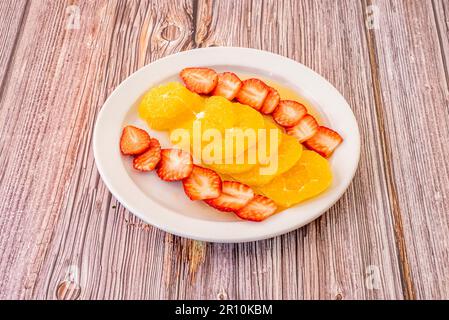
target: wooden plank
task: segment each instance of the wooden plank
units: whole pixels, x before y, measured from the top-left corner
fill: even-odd
[[[198,46],[229,45],[259,48],[287,56],[303,63],[320,73],[338,88],[348,100],[359,122],[363,140],[360,166],[354,181],[345,196],[320,219],[306,227],[281,237],[255,243],[235,245],[209,245],[203,268],[209,271],[196,273],[197,280],[204,285],[181,290],[180,298],[214,297],[222,289],[231,298],[271,298],[300,299],[321,298],[325,299],[402,298],[401,279],[397,250],[395,244],[392,215],[381,146],[379,140],[377,115],[375,110],[368,51],[365,40],[364,15],[361,4],[350,1],[264,1],[199,1],[198,8],[196,42]],[[368,277],[379,270],[380,283],[374,283],[374,289],[365,283],[373,278]]]
[[[60,298],[322,298],[336,299],[356,298],[449,297],[447,283],[437,277],[447,272],[447,191],[448,166],[443,160],[447,158],[447,84],[444,77],[445,35],[438,9],[445,3],[431,2],[379,3],[383,29],[366,34],[364,17],[365,3],[320,1],[261,1],[144,2],[140,3],[92,2],[81,3],[81,29],[67,30],[66,3],[32,2],[10,66],[10,76],[0,103],[0,272],[0,297]],[[171,236],[144,224],[118,204],[104,187],[93,164],[90,139],[96,113],[113,88],[138,67],[167,54],[193,46],[237,45],[261,48],[288,56],[309,66],[330,80],[348,99],[359,121],[363,139],[362,157],[359,170],[349,191],[326,215],[305,228],[275,239],[247,244],[206,244]],[[367,274],[380,271],[379,289],[369,289]],[[80,287],[59,285],[77,273]]]
[[[26,0],[21,0],[19,1],[2,1],[0,4],[0,30],[2,31],[0,34],[0,44],[1,42],[0,51],[0,97],[2,96],[3,86],[4,88],[3,82],[8,72],[8,68],[10,64],[17,41],[20,36],[20,29],[26,16]]]
[[[422,1],[373,1],[379,12],[379,29],[375,29],[370,32],[370,46],[374,51],[375,62],[378,66],[378,100],[376,104],[385,127],[383,140],[385,161],[389,166],[387,173],[391,182],[390,194],[396,201],[395,207],[398,214],[394,219],[400,219],[406,250],[405,252],[411,275],[410,292],[415,298],[428,299],[449,298],[449,285],[444,276],[449,270],[449,219],[447,215],[449,204],[447,196],[449,192],[449,166],[446,159],[449,155],[449,119],[448,108],[449,96],[447,78],[447,37],[441,21],[436,21],[435,15],[444,4],[438,2]]]
[[[192,27],[192,6],[185,4],[186,16],[170,5],[161,7],[142,5],[138,7],[102,3],[97,5],[83,4],[80,11],[92,14],[81,19],[88,23],[87,28],[57,36],[54,31],[63,24],[62,20],[52,21],[55,29],[45,30],[42,36],[43,45],[49,46],[48,39],[56,39],[56,53],[47,56],[29,72],[29,78],[38,80],[26,90],[18,83],[7,89],[7,99],[13,106],[24,105],[26,109],[18,113],[19,108],[2,109],[1,121],[10,138],[3,140],[1,146],[19,150],[33,149],[33,153],[4,154],[2,184],[3,210],[10,213],[1,223],[3,237],[1,271],[14,269],[17,276],[11,279],[8,272],[2,272],[1,292],[7,292],[7,297],[54,297],[56,292],[65,297],[102,298],[304,298],[401,297],[394,248],[388,247],[389,208],[382,203],[385,189],[381,165],[376,165],[373,172],[367,169],[380,158],[363,159],[360,171],[364,175],[357,177],[352,188],[345,197],[328,215],[308,227],[285,236],[262,242],[236,245],[208,245],[167,235],[143,224],[112,199],[96,173],[90,150],[90,134],[96,112],[113,87],[136,68],[151,60],[170,52],[188,48]],[[332,80],[346,95],[355,86],[358,90],[350,102],[356,106],[373,104],[366,82],[358,83],[351,70],[345,71],[344,76],[331,72],[345,66],[342,53],[351,46],[341,41],[341,32],[352,31],[352,23],[361,20],[360,8],[341,12],[348,20],[344,23],[334,14],[310,3],[298,6],[296,2],[266,3],[261,17],[248,20],[250,10],[260,11],[259,2],[238,2],[243,14],[233,21],[234,40],[226,43],[260,47],[302,59]],[[198,46],[218,44],[222,36],[211,32],[224,23],[222,15],[236,12],[224,3],[199,2],[195,41]],[[320,59],[312,59],[310,52],[287,46],[287,41],[303,40],[311,29],[319,34],[328,20],[344,30],[332,33],[328,39],[317,39],[310,44],[317,47],[317,52],[325,52]],[[364,286],[367,268],[372,263],[380,268],[382,283],[379,290],[369,290]],[[25,34],[36,28],[41,28],[38,17],[51,12],[63,13],[64,7],[31,7],[35,19],[28,23]],[[80,291],[65,292],[60,284],[70,273],[80,275]],[[293,9],[301,15],[311,14],[313,25],[296,25],[290,16]],[[367,129],[375,131],[375,115],[357,111]],[[67,91],[60,90],[61,76],[68,80],[77,91],[67,98]],[[355,190],[365,190],[368,213],[356,200]],[[283,39],[277,47],[271,31],[272,27],[279,36],[293,29],[294,35]],[[359,42],[360,52],[350,52],[352,58],[364,65],[363,42]],[[36,111],[33,105],[40,107],[43,114],[37,123],[27,118]],[[19,61],[27,61],[26,50],[27,42],[18,49]],[[16,91],[26,93],[22,101],[13,103]],[[58,108],[58,101],[70,101],[68,108]],[[371,138],[365,147],[377,148],[375,138]],[[266,45],[257,34],[267,34],[270,44]],[[171,30],[164,29],[168,22],[180,26]],[[351,37],[362,36],[364,31],[357,28]],[[180,38],[171,42],[164,40],[178,33]],[[355,70],[369,79],[365,68]],[[42,100],[53,102],[48,110]],[[334,48],[341,53],[335,57],[331,53]],[[22,129],[13,137],[12,128]],[[326,48],[329,40],[334,42],[334,47]],[[357,218],[361,211],[368,219]],[[79,43],[84,43],[88,48],[79,48]],[[11,189],[10,185],[20,185],[18,189]],[[281,18],[286,24],[275,24]],[[266,27],[261,21],[272,21]],[[34,170],[29,163],[38,163]],[[59,72],[64,61],[64,73]],[[28,164],[23,169],[16,164]],[[62,160],[59,154],[68,154]],[[20,70],[20,63],[13,70]],[[26,144],[21,140],[28,136]]]
[[[1,271],[0,292],[8,298],[31,297],[39,274],[45,278],[44,274],[39,273],[55,228],[63,200],[66,195],[79,142],[70,138],[79,137],[91,103],[79,99],[84,95],[92,93],[92,88],[86,80],[93,43],[86,42],[91,35],[95,41],[99,33],[92,27],[101,22],[99,16],[88,29],[84,24],[81,30],[66,30],[66,4],[59,2],[31,2],[29,10],[29,15],[23,30],[22,38],[17,47],[14,62],[11,66],[11,80],[5,90],[0,112],[1,132],[1,153],[0,157],[1,171],[1,211],[6,214],[1,216]],[[99,7],[82,7],[88,12],[97,11]],[[79,114],[81,100],[85,110]]]
[[[2,298],[55,298],[57,293],[59,298],[162,298],[167,296],[164,286],[164,233],[141,223],[114,200],[101,181],[94,164],[91,146],[91,136],[96,114],[106,98],[121,81],[138,68],[151,61],[170,53],[189,48],[192,31],[192,6],[190,1],[168,3],[164,1],[136,2],[85,1],[78,4],[81,12],[79,29],[67,29],[67,5],[63,2],[31,2],[28,17],[11,69],[11,80],[6,88],[0,111],[1,142],[0,147],[0,212],[0,294]],[[78,287],[60,285],[64,280],[78,278]],[[164,29],[171,24],[176,25],[169,30]]]

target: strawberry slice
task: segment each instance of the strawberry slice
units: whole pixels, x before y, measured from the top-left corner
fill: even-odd
[[[257,195],[243,207],[235,213],[241,218],[247,220],[255,221],[259,222],[267,218],[275,213],[277,209],[277,205],[270,199],[261,195]]]
[[[207,204],[221,211],[230,212],[236,211],[244,206],[254,197],[254,193],[252,189],[248,186],[244,184],[238,182],[232,181],[224,181],[222,184],[222,193],[218,198],[206,200],[205,201]]]
[[[239,91],[242,85],[242,82],[237,75],[231,72],[225,72],[218,75],[218,81],[217,85],[212,93],[212,95],[222,96],[229,100],[233,100]]]
[[[271,114],[275,109],[279,103],[280,101],[280,96],[278,92],[278,91],[271,87],[269,87],[269,92],[265,100],[263,105],[260,110],[261,113],[266,114]]]
[[[240,103],[248,105],[258,110],[261,108],[269,92],[268,86],[263,82],[261,80],[252,78],[253,79],[248,79],[243,81],[241,88],[237,94],[236,98]]]
[[[174,181],[181,180],[187,177],[191,174],[193,168],[193,164],[191,155],[187,152],[180,149],[163,149],[161,152],[161,159],[157,167],[157,173],[159,177],[163,180],[168,181]]]
[[[182,181],[185,192],[191,200],[202,200],[216,198],[220,196],[221,190],[221,178],[217,173],[212,170],[194,165],[192,171],[190,175]]]
[[[340,143],[343,141],[342,137],[336,132],[324,126],[320,126],[315,134],[309,139],[304,142],[304,145],[308,148],[318,153],[324,157],[329,157]]]
[[[120,141],[120,148],[121,152],[125,155],[138,155],[146,151],[150,147],[151,139],[146,131],[136,127],[132,126],[127,126],[123,129]]]
[[[319,126],[317,122],[314,117],[308,114],[306,115],[300,119],[299,123],[293,127],[290,127],[286,128],[287,135],[288,134],[294,136],[298,139],[301,143],[311,138],[317,131]]]
[[[217,73],[213,70],[209,68],[186,68],[181,71],[180,76],[189,90],[195,92],[199,94],[209,94],[216,87],[218,79]]]
[[[150,141],[150,145],[149,149],[142,154],[137,157],[133,159],[133,167],[140,171],[152,171],[157,165],[161,158],[161,147],[159,142],[157,139],[151,138]]]
[[[295,101],[289,100],[283,100],[279,102],[277,107],[272,114],[275,121],[282,126],[287,127],[295,126],[303,116],[307,114],[307,109],[301,104]]]

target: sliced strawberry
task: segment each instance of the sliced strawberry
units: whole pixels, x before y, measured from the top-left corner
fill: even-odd
[[[137,157],[133,159],[133,167],[140,171],[152,171],[157,165],[161,158],[161,147],[159,142],[157,139],[151,138],[150,145],[149,149],[142,154]]]
[[[136,127],[132,126],[127,126],[123,129],[120,141],[120,148],[121,152],[125,155],[137,155],[142,153],[146,151],[150,147],[150,143],[151,138],[146,131]]]
[[[299,123],[293,127],[290,127],[286,128],[287,135],[288,134],[294,136],[298,139],[301,143],[310,138],[317,132],[319,126],[317,122],[314,117],[308,114],[306,115],[300,119]]]
[[[307,114],[307,109],[301,104],[295,101],[289,100],[283,100],[279,102],[277,107],[272,114],[273,118],[276,122],[282,126],[287,127],[295,126],[303,116]]]
[[[260,195],[255,195],[255,197],[239,210],[236,213],[239,217],[246,220],[257,221],[261,221],[267,218],[275,213],[277,209],[277,205],[270,199],[264,196]]]
[[[240,103],[248,105],[258,110],[261,108],[269,92],[268,86],[263,82],[261,80],[252,78],[253,79],[248,79],[243,81],[241,88],[237,94],[236,98]]]
[[[225,72],[218,75],[218,81],[217,85],[212,93],[212,95],[222,96],[229,100],[233,100],[239,91],[242,85],[242,82],[237,75],[231,72]]]
[[[315,134],[309,139],[304,142],[304,145],[308,148],[318,153],[324,157],[329,157],[340,143],[343,141],[342,137],[336,132],[324,126],[320,126]]]
[[[238,182],[232,181],[224,181],[222,184],[222,192],[218,198],[206,200],[205,201],[207,204],[221,211],[232,212],[238,210],[244,206],[254,197],[254,193],[252,189],[248,186],[244,184]]]
[[[188,177],[183,180],[183,186],[185,192],[191,200],[202,200],[216,198],[220,196],[221,190],[221,185],[222,185],[220,176],[212,170],[194,165],[192,172]]]
[[[195,92],[199,94],[209,94],[216,87],[218,79],[218,75],[214,70],[207,68],[186,68],[181,71],[180,76],[183,80],[187,88],[191,91]]]
[[[157,167],[157,173],[160,178],[166,181],[174,181],[181,180],[187,177],[191,174],[193,168],[193,164],[191,155],[187,152],[179,149],[163,149],[161,152],[161,159]]]
[[[269,92],[265,100],[263,105],[260,110],[261,113],[266,114],[271,114],[275,109],[279,103],[280,101],[280,96],[278,92],[278,91],[273,88],[269,87]]]

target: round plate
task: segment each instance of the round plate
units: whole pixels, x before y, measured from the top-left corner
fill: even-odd
[[[117,87],[105,103],[98,116],[94,132],[93,141],[94,155],[99,172],[106,185],[112,193],[127,209],[146,222],[168,232],[181,236],[199,240],[217,242],[243,242],[264,239],[283,234],[305,225],[320,216],[340,198],[349,185],[354,175],[358,164],[360,151],[360,137],[356,120],[348,104],[340,93],[328,82],[314,71],[295,61],[272,53],[253,49],[228,47],[213,47],[182,52],[158,60],[138,70]],[[163,147],[170,147],[167,134],[151,130],[138,116],[137,105],[140,97],[151,87],[170,81],[180,81],[178,74],[184,67],[207,66],[219,71],[230,71],[243,74],[249,74],[272,80],[292,89],[309,101],[320,114],[324,124],[339,132],[344,140],[329,160],[334,177],[331,187],[321,195],[277,214],[262,222],[251,222],[241,220],[233,214],[222,213],[211,208],[200,201],[190,201],[184,193],[180,182],[165,182],[159,179],[155,173],[141,173],[133,170],[131,157],[122,156],[119,150],[119,141],[122,129],[126,125],[135,125],[145,129],[153,136],[159,139]]]

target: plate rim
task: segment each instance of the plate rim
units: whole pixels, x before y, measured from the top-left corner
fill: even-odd
[[[234,243],[254,241],[271,238],[297,229],[311,222],[321,216],[341,198],[348,188],[354,177],[357,170],[360,158],[360,133],[357,121],[353,112],[343,95],[326,79],[308,67],[294,60],[271,52],[251,48],[233,47],[208,47],[179,52],[154,61],[137,70],[129,76],[116,87],[106,100],[98,113],[93,134],[93,147],[95,162],[100,175],[106,186],[116,199],[127,209],[145,222],[165,231],[179,236],[202,241],[225,243]],[[132,202],[136,195],[122,197],[123,192],[117,189],[116,181],[112,181],[110,168],[105,165],[102,153],[101,140],[101,127],[107,119],[108,106],[112,104],[124,87],[156,65],[163,65],[175,60],[192,55],[205,55],[210,54],[226,56],[225,52],[245,56],[257,55],[266,59],[276,59],[282,64],[293,64],[309,74],[313,79],[326,86],[330,93],[340,98],[340,104],[346,108],[347,114],[352,123],[353,140],[355,153],[352,158],[351,172],[345,177],[343,186],[341,186],[339,192],[319,210],[294,224],[273,231],[269,231],[256,235],[252,232],[249,236],[241,235],[229,236],[217,235],[209,233],[197,234],[187,227],[183,230],[166,223],[174,223],[173,219],[165,219],[165,224],[159,219],[148,219]],[[254,222],[238,221],[226,222],[202,221],[208,224],[227,223],[244,225],[251,232],[254,228]],[[156,204],[159,214],[169,213],[173,211]],[[263,222],[255,223],[260,226],[268,225],[273,217]],[[189,217],[184,217],[188,220],[206,227],[196,219]],[[129,176],[125,176],[125,183],[128,179],[138,189]],[[202,61],[201,65],[212,65]],[[123,125],[121,125],[118,131],[122,129]],[[123,109],[129,110],[129,106]],[[147,89],[152,86],[148,84]],[[223,61],[223,65],[228,64]],[[114,148],[118,151],[118,147]]]

